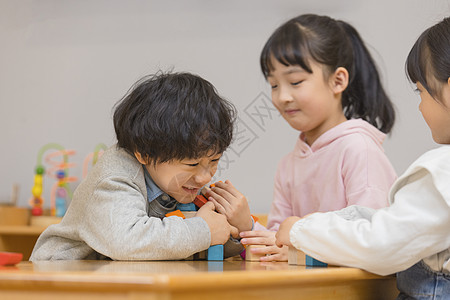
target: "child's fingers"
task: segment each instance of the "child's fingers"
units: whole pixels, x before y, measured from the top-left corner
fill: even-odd
[[[267,246],[263,247],[254,247],[250,249],[250,250],[252,254],[265,255],[271,254],[273,252],[270,250],[270,246]]]
[[[218,194],[212,191],[208,193],[208,200],[209,200],[216,204],[216,207],[218,210],[219,206],[221,207],[225,210],[230,210],[231,205],[228,201]]]
[[[245,238],[241,239],[241,243],[247,245],[274,245],[274,241],[265,237],[256,237],[252,238]]]
[[[281,240],[281,236],[280,231],[278,231],[275,236],[276,239],[275,244],[277,247],[282,248],[283,246],[283,242]]]
[[[239,230],[235,227],[230,225],[231,230],[230,233],[233,238],[238,238],[239,236]]]
[[[209,197],[208,200],[210,200],[206,203],[211,203],[214,207],[217,212],[223,215],[226,215],[226,209],[217,201],[213,197]]]
[[[241,238],[254,237],[264,237],[269,235],[270,232],[273,236],[274,233],[270,231],[244,231],[240,233]]]
[[[221,196],[223,200],[228,202],[228,199],[234,199],[234,196],[230,192],[225,189],[224,189],[217,186],[210,189],[208,194],[214,197],[215,196]]]
[[[235,197],[240,197],[241,195],[241,194],[232,184],[229,180],[227,180],[223,183],[224,182],[219,182],[215,184],[215,187],[222,189],[226,191],[230,194]]]
[[[199,210],[210,210],[214,211],[216,208],[215,209],[215,204],[210,202],[206,202]]]
[[[286,261],[286,260],[281,254],[277,253],[278,254],[273,254],[260,257],[260,261],[266,262],[277,261]]]

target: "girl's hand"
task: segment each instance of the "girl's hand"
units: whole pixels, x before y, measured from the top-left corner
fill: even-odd
[[[227,217],[228,222],[239,230],[239,232],[251,230],[252,226],[252,221],[247,200],[244,195],[239,192],[231,183],[231,182],[227,180],[224,182],[217,182],[213,188],[205,188],[205,195],[215,206],[217,211]]]
[[[241,243],[245,245],[265,245],[265,247],[255,247],[250,249],[251,253],[265,255],[260,258],[260,261],[288,261],[288,247],[279,248],[275,244],[275,236],[276,232],[272,231],[247,231],[240,233],[241,238]]]
[[[240,233],[241,241],[242,245],[262,245],[271,246],[275,245],[276,238],[275,237],[276,232],[274,231],[270,231],[266,230],[268,231],[245,231]]]
[[[281,248],[281,247],[286,246],[292,246],[291,242],[290,241],[290,231],[292,227],[295,223],[301,219],[300,217],[292,216],[293,217],[289,217],[282,222],[275,236],[276,238],[276,245]]]

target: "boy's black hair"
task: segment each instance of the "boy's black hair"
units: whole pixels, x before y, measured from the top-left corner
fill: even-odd
[[[273,70],[272,58],[287,66],[292,65],[298,65],[306,71],[312,73],[309,61],[311,59],[325,66],[325,74],[331,74],[339,67],[345,67],[349,73],[349,85],[342,94],[342,105],[346,118],[361,118],[367,121],[385,133],[390,132],[395,122],[395,113],[392,103],[382,87],[376,65],[358,33],[352,26],[345,22],[335,20],[329,17],[310,14],[305,14],[294,18],[281,25],[270,37],[263,48],[260,58],[260,63],[263,74],[267,78]]]
[[[405,64],[407,75],[411,82],[416,83],[420,82],[432,97],[437,99],[441,96],[436,83],[447,83],[450,73],[450,16],[440,22],[424,31],[415,43],[408,56]]]
[[[147,76],[138,81],[122,99],[116,105],[114,115],[114,126],[118,142],[118,146],[125,149],[131,154],[139,152],[145,160],[151,159],[155,163],[167,162],[176,159],[193,159],[224,152],[231,142],[233,134],[233,125],[236,113],[235,107],[228,101],[218,95],[216,90],[212,84],[199,76],[188,73],[169,73],[159,72],[156,74]]]

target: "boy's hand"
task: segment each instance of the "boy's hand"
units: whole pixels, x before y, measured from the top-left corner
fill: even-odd
[[[252,253],[259,254],[266,254],[260,258],[260,261],[288,261],[288,247],[284,247],[280,248],[275,245],[276,238],[275,237],[276,232],[272,231],[248,231],[240,233],[241,238],[241,243],[245,245],[265,245],[266,247],[251,248]]]
[[[232,232],[232,228],[224,215],[215,212],[215,207],[213,203],[208,202],[200,208],[196,214],[196,217],[200,217],[205,220],[208,225],[210,231],[211,237],[211,245],[224,244],[228,241]]]
[[[228,179],[224,182],[217,182],[214,187],[205,189],[205,195],[215,206],[217,211],[225,216],[231,225],[236,227],[239,231],[239,232],[251,230],[252,226],[252,221],[247,200],[244,195],[239,192],[231,183]]]
[[[295,223],[301,219],[300,217],[292,216],[293,217],[289,217],[282,222],[275,237],[276,237],[276,245],[281,248],[284,245],[288,246],[292,246],[291,242],[290,241],[290,231],[292,227]]]

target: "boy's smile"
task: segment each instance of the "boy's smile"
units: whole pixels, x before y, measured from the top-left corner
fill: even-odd
[[[156,185],[163,191],[181,203],[189,203],[193,201],[203,186],[210,182],[216,171],[221,154],[214,154],[216,155],[202,157],[197,159],[174,160],[167,162],[153,164],[152,162],[144,163],[145,166]],[[142,163],[137,154],[136,156],[141,163]]]

